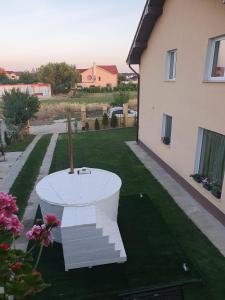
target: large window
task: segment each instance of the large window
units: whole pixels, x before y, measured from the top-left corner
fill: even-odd
[[[177,55],[177,51],[175,50],[171,50],[167,52],[166,67],[166,80],[175,80],[176,78],[176,65]]]
[[[225,37],[221,37],[223,38],[219,38],[211,39],[209,43],[209,47],[207,61],[207,79],[210,80],[214,80],[218,81],[219,80],[224,81],[225,79]]]
[[[167,145],[170,145],[171,141],[172,125],[172,117],[168,115],[164,114],[163,115],[162,133],[162,142]]]
[[[207,178],[208,182],[221,188],[223,183],[225,167],[225,136],[208,130],[203,129],[203,136],[201,153],[199,169],[199,173],[205,178]]]

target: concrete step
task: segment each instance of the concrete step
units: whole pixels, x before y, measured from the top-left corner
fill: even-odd
[[[122,257],[116,258],[110,258],[106,259],[94,260],[85,261],[77,263],[65,264],[65,270],[67,271],[71,269],[81,268],[88,267],[86,266],[91,267],[108,264],[118,263],[122,263],[126,262],[126,258]]]

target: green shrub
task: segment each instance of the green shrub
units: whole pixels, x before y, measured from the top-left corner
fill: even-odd
[[[108,127],[109,123],[109,121],[108,117],[106,113],[104,113],[103,116],[102,124],[103,128],[104,128]]]
[[[87,130],[88,132],[89,128],[89,123],[87,121],[85,124],[85,130]]]
[[[124,91],[120,91],[120,92],[115,93],[113,97],[114,98],[113,103],[113,105],[117,106],[121,106],[129,101],[130,96],[128,92]]]
[[[113,128],[117,127],[118,123],[118,120],[115,113],[113,113],[111,119],[111,127]]]
[[[99,130],[100,129],[100,125],[98,119],[96,117],[95,121],[95,125],[94,123],[95,129],[95,130]]]

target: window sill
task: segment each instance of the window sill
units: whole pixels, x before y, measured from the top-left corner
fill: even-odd
[[[164,82],[176,82],[176,79],[165,79]]]
[[[225,83],[225,79],[223,80],[203,80],[203,83]]]
[[[193,178],[193,181],[197,183],[199,187],[200,185],[201,189],[205,190],[214,197],[218,200],[220,201],[221,199],[221,194],[222,193],[218,194],[214,192],[210,189],[209,189],[207,185],[202,182],[200,182]]]

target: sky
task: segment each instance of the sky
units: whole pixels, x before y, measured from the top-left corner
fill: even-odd
[[[38,67],[49,62],[64,62],[75,65],[78,68],[83,68],[91,66],[94,62],[99,65],[109,64],[107,65],[116,64],[120,72],[125,72],[129,70],[126,61],[133,38],[145,4],[146,0],[39,0],[9,0],[1,2],[0,19],[1,36],[0,57],[0,66],[8,70],[23,71]]]

